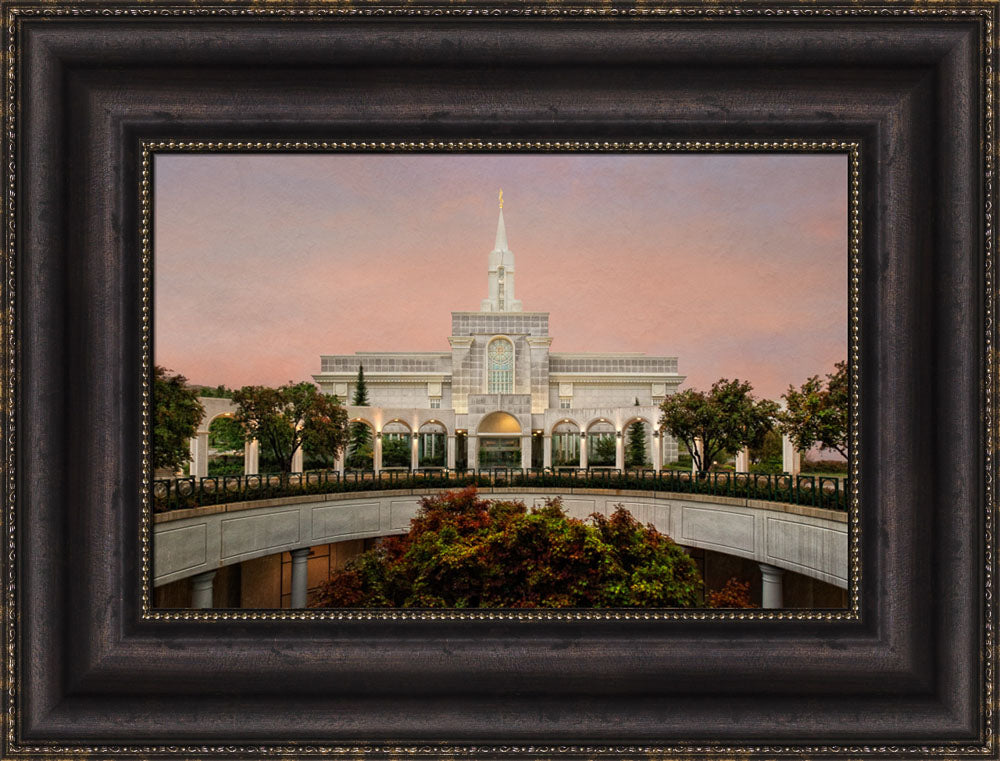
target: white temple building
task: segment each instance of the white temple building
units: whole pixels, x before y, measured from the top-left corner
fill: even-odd
[[[370,425],[374,433],[373,467],[378,470],[390,467],[515,467],[626,467],[626,445],[629,426],[643,421],[646,439],[645,465],[656,468],[677,459],[677,442],[658,431],[659,403],[685,380],[678,372],[677,358],[633,353],[552,352],[548,311],[524,311],[515,293],[516,267],[505,229],[502,191],[494,248],[488,255],[487,294],[478,312],[452,312],[450,350],[437,352],[364,352],[322,355],[320,372],[313,377],[323,392],[337,395],[348,407],[350,418]],[[370,407],[349,406],[355,392],[359,366],[363,366]],[[393,445],[394,462],[383,461],[382,453],[390,439],[409,442],[410,462],[399,461],[400,444]]]

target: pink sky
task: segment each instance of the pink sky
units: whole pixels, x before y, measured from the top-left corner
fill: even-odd
[[[497,229],[497,190],[502,187],[508,240],[516,262],[516,294],[526,311],[549,311],[553,352],[636,351],[677,357],[687,387],[706,388],[719,377],[749,379],[760,396],[777,398],[789,385],[828,371],[847,354],[847,158],[842,155],[760,155],[670,154],[616,155],[349,155],[338,154],[164,155],[155,158],[154,211],[155,361],[200,384],[238,386],[307,380],[320,369],[320,354],[365,351],[449,351],[450,311],[477,311],[486,293],[487,258]]]

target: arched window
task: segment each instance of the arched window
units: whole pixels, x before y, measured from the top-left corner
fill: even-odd
[[[513,390],[514,353],[512,344],[508,339],[498,338],[490,342],[487,352],[488,364],[488,393],[511,394]]]

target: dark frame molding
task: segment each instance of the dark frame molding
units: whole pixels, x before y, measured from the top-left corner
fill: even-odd
[[[2,1],[5,58],[4,355],[5,694],[2,754],[13,756],[475,755],[484,756],[996,756],[995,436],[995,4],[608,6],[282,4],[257,6],[134,2],[66,5]],[[142,605],[143,385],[144,293],[141,221],[144,141],[406,141],[488,139],[503,141],[772,141],[787,138],[852,141],[861,145],[861,266],[855,409],[859,421],[861,592],[859,615],[836,621],[814,616],[691,617],[355,617],[343,620],[277,613],[255,621],[224,614],[149,619]]]

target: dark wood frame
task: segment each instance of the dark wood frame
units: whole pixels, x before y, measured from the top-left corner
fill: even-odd
[[[66,6],[3,2],[5,66],[4,350],[5,694],[3,756],[48,756],[442,755],[591,757],[600,755],[996,757],[995,431],[995,4],[981,3],[916,6],[743,4],[737,6],[309,5],[105,4]],[[142,611],[143,354],[148,345],[140,224],[143,140],[457,140],[486,136],[499,140],[854,140],[861,143],[862,230],[857,383],[861,574],[860,608],[853,618],[650,619],[511,617],[311,620],[308,614],[244,621],[223,617],[150,619]]]

